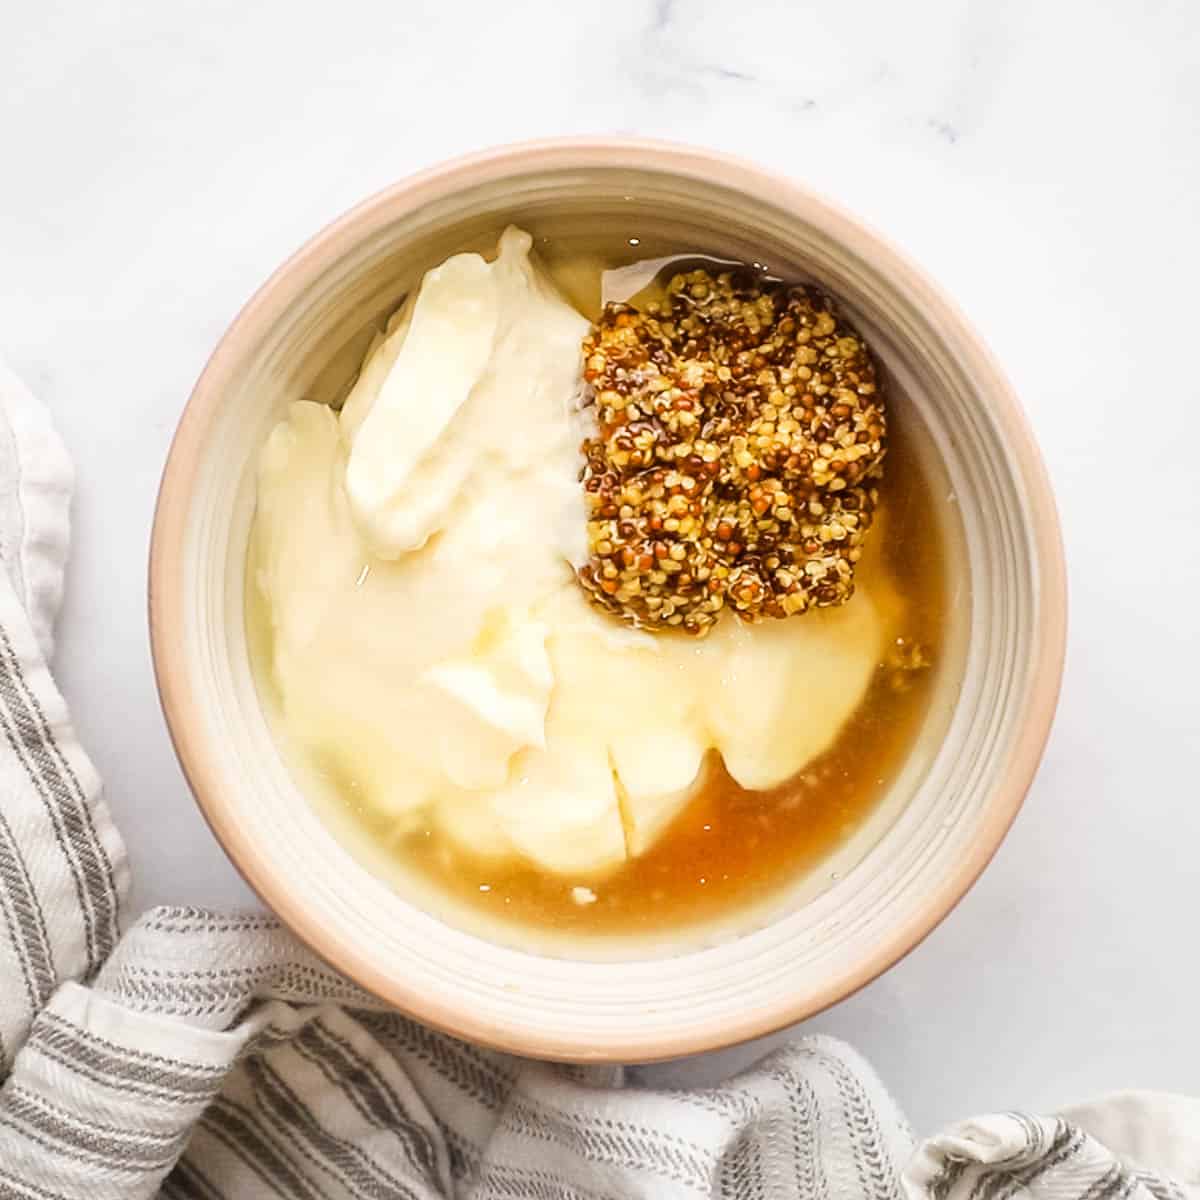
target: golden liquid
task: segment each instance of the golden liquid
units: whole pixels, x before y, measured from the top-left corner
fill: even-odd
[[[493,917],[577,935],[657,932],[705,923],[737,907],[757,905],[822,862],[859,827],[895,778],[918,731],[932,689],[934,670],[903,674],[882,660],[864,699],[831,748],[785,785],[764,793],[743,790],[726,774],[718,756],[710,755],[699,793],[648,852],[591,885],[597,900],[581,906],[572,895],[577,880],[550,875],[526,864],[497,869],[494,863],[473,860],[442,839],[432,825],[395,837],[387,821],[356,805],[355,819],[365,824],[371,835],[442,891]],[[887,543],[882,556],[905,597],[901,638],[920,643],[936,664],[944,603],[943,566],[928,492],[901,436],[892,435],[881,501],[887,512]]]
[[[831,748],[784,785],[767,792],[749,792],[733,782],[715,753],[710,754],[697,796],[647,852],[597,881],[565,879],[517,862],[499,869],[492,861],[477,861],[440,835],[434,822],[398,833],[391,818],[362,803],[354,784],[310,763],[343,813],[332,825],[353,825],[351,844],[369,848],[376,870],[398,884],[412,874],[427,886],[420,890],[447,898],[451,908],[477,916],[481,927],[509,926],[519,939],[521,930],[572,936],[655,934],[698,927],[769,901],[826,860],[860,828],[895,781],[918,735],[934,688],[944,640],[947,600],[944,548],[931,489],[904,423],[893,412],[880,496],[881,532],[886,534],[877,566],[887,570],[903,600],[892,637],[921,646],[932,667],[905,673],[885,654],[861,703]],[[599,271],[606,267],[670,251],[642,246],[630,251],[557,254],[555,245],[538,247],[564,293],[591,319],[599,312]],[[269,660],[262,603],[252,585],[247,591],[248,629],[261,683]],[[572,889],[588,883],[596,899],[581,905]]]

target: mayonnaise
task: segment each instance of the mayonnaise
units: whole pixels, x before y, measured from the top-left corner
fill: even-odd
[[[570,879],[593,880],[652,847],[689,800],[704,756],[715,748],[738,783],[758,790],[781,784],[829,746],[862,698],[883,651],[888,587],[878,572],[860,571],[860,590],[847,606],[747,627],[729,615],[703,640],[633,631],[589,605],[574,577],[587,522],[579,485],[580,342],[588,326],[530,259],[531,237],[510,227],[493,261],[464,253],[435,268],[371,353],[341,413],[307,402],[294,404],[261,454],[255,531],[258,588],[270,628],[270,667],[286,739],[367,807],[401,826],[427,824],[472,855],[493,860],[521,859]]]

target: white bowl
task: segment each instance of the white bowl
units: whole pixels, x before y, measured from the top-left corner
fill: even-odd
[[[639,1061],[708,1050],[769,1032],[818,1011],[862,986],[918,943],[949,911],[982,870],[1012,821],[1036,769],[1053,715],[1062,668],[1066,609],[1063,561],[1054,503],[1035,444],[1007,381],[960,313],[894,248],[828,202],[750,165],[705,151],[639,141],[576,139],[498,149],[441,166],[391,187],[335,222],[285,263],[246,306],[216,349],[183,414],[164,474],[150,555],[151,634],[162,702],[183,768],[214,832],[254,889],[306,943],[343,973],[418,1018],[459,1036],[527,1055],[574,1060]],[[892,380],[894,414],[917,430],[927,469],[948,488],[942,513],[956,603],[931,714],[905,769],[871,819],[821,877],[780,901],[756,930],[702,949],[673,954],[668,944],[609,962],[528,953],[468,934],[406,900],[353,857],[301,795],[273,740],[250,673],[243,610],[245,553],[254,500],[254,463],[262,440],[288,400],[331,392],[353,369],[374,326],[433,263],[510,220],[561,230],[656,230],[730,257],[764,259],[776,272],[819,279],[863,330]]]

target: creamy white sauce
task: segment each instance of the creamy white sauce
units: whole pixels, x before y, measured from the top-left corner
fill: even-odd
[[[650,848],[689,800],[704,754],[715,748],[740,784],[762,790],[782,783],[827,748],[860,702],[883,650],[890,589],[876,572],[844,607],[749,627],[727,616],[705,640],[635,632],[588,605],[572,571],[586,550],[586,519],[578,480],[580,343],[588,326],[531,260],[529,235],[509,228],[493,261],[458,254],[431,272],[370,353],[340,415],[325,406],[298,402],[271,434],[261,456],[255,532],[259,587],[270,630],[270,666],[287,739],[352,793],[354,803],[388,815],[400,828],[430,823],[465,851],[490,860],[523,858],[550,872],[588,882]]]

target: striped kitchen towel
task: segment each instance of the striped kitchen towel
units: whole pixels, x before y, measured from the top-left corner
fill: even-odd
[[[610,1197],[874,1200],[903,1196],[969,1200],[1200,1197],[1200,1103],[1175,1097],[1124,1095],[1047,1121],[1010,1113],[965,1123],[917,1147],[902,1115],[867,1063],[845,1044],[804,1036],[718,1088],[668,1092],[639,1085],[636,1071],[556,1068],[485,1051],[437,1034],[376,1003],[309,955],[269,918],[159,908],[126,925],[123,913],[128,880],[124,851],[47,667],[66,551],[71,467],[42,410],[16,378],[0,369],[0,903],[0,1200],[131,1200],[158,1195],[199,1200],[470,1197],[521,1200],[603,1200]]]

